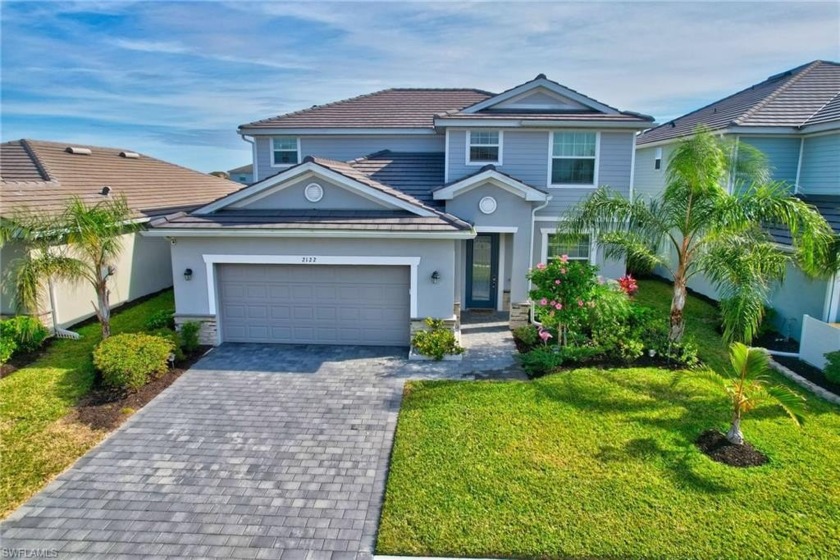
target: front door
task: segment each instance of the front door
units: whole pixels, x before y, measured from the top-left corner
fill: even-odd
[[[467,308],[478,308],[495,309],[497,305],[498,281],[499,235],[494,233],[479,234],[467,244],[466,303]]]

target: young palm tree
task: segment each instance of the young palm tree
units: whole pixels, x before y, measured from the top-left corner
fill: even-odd
[[[0,242],[17,241],[27,244],[29,250],[26,256],[13,262],[5,279],[16,286],[16,302],[19,309],[37,313],[42,295],[49,281],[54,279],[72,282],[86,281],[94,288],[97,301],[92,303],[101,326],[103,339],[110,335],[110,291],[108,281],[116,270],[113,264],[122,250],[122,235],[137,230],[138,226],[130,221],[132,213],[123,197],[89,206],[79,198],[73,198],[59,215],[46,215],[23,211],[0,224]]]
[[[629,200],[606,187],[601,187],[568,214],[568,219],[559,224],[558,231],[574,234],[593,232],[608,258],[625,258],[633,268],[651,270],[658,265],[668,271],[674,282],[670,318],[670,340],[678,341],[686,328],[683,315],[688,281],[697,274],[704,274],[720,292],[725,339],[750,341],[759,327],[772,283],[783,279],[788,262],[795,262],[811,275],[825,274],[831,265],[832,232],[828,224],[816,210],[791,194],[785,183],[769,182],[765,159],[761,153],[743,144],[736,149],[700,125],[692,137],[679,142],[667,166],[665,191],[660,196],[649,200]],[[765,229],[766,224],[789,229],[793,240],[793,251],[786,251],[777,245]],[[734,183],[731,194],[724,186],[728,179]]]
[[[741,427],[741,421],[744,414],[763,404],[773,404],[781,407],[798,426],[803,422],[804,404],[804,397],[784,386],[771,384],[769,375],[769,357],[764,351],[735,342],[730,347],[730,359],[733,369],[723,376],[709,369],[705,371],[705,376],[720,385],[729,396],[732,406],[732,424],[725,438],[733,444],[741,445],[745,442]],[[675,382],[682,378],[678,377]]]

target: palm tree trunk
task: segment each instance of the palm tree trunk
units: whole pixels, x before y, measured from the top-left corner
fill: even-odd
[[[726,435],[726,439],[731,443],[737,445],[743,445],[744,441],[744,438],[740,428],[740,422],[741,420],[739,411],[733,414],[733,418],[731,427],[729,431]]]
[[[670,320],[669,341],[676,342],[680,340],[684,333],[685,327],[683,311],[686,301],[687,294],[686,289],[686,282],[684,278],[684,272],[681,266],[674,278],[673,297],[670,312]]]
[[[111,313],[109,299],[110,291],[107,286],[106,279],[102,279],[97,285],[96,289],[97,295],[98,305],[95,305],[97,317],[101,325],[102,337],[103,340],[109,337],[111,333],[110,324],[110,319]]]

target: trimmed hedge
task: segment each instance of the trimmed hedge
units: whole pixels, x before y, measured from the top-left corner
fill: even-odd
[[[115,389],[124,390],[138,390],[153,378],[167,372],[169,357],[175,349],[173,342],[163,337],[140,333],[126,333],[112,336],[100,343],[93,352],[94,365],[101,373],[104,384]]]

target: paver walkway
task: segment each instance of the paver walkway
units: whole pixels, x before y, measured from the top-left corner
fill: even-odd
[[[464,326],[464,344],[472,350],[462,362],[408,362],[405,349],[229,344],[217,348],[102,443],[0,525],[3,552],[23,549],[33,554],[57,554],[57,558],[188,557],[316,559],[345,560],[371,557],[404,379],[416,377],[474,378],[478,367],[488,367],[491,376],[516,375],[508,350],[496,351],[493,341],[513,348],[506,328],[483,326],[468,318]]]

